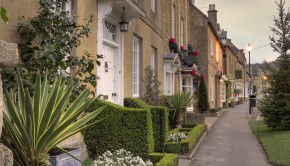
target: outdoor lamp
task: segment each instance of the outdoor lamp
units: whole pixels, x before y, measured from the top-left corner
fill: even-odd
[[[120,27],[120,31],[123,32],[127,32],[128,30],[128,22],[126,21],[125,14],[125,7],[123,7],[123,15],[121,17],[121,22],[119,22]]]
[[[251,63],[250,65],[250,53],[252,50],[252,45],[251,47],[250,42],[246,48],[247,52],[248,50],[249,58],[249,75],[250,79],[249,84],[249,98],[251,94],[251,80],[252,82],[250,67]],[[252,112],[251,105],[251,100],[249,103],[249,114],[253,113]]]

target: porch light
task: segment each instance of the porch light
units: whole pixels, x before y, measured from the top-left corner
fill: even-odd
[[[123,7],[123,15],[121,17],[121,22],[119,22],[120,26],[120,31],[123,32],[127,32],[128,30],[128,22],[126,21],[125,14],[125,7]]]

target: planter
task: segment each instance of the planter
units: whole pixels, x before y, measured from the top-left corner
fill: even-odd
[[[235,107],[235,102],[231,102],[227,104],[230,106],[228,107]]]
[[[52,149],[49,153],[50,156],[49,161],[51,165],[52,166],[82,166],[82,163],[78,161],[70,156],[64,153],[57,149]],[[67,151],[73,155],[80,159],[82,158],[82,149],[80,148],[63,148]]]

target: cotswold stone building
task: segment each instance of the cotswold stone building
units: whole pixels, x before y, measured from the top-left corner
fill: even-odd
[[[203,13],[195,6],[191,5],[189,11],[191,11],[189,14],[190,40],[190,41],[197,50],[199,50],[199,61],[202,68],[202,73],[204,73],[206,82],[208,89],[209,102],[211,107],[221,107],[225,101],[225,90],[224,81],[226,77],[223,72],[223,61],[222,44],[220,40],[218,35],[219,31],[219,26],[217,22],[217,11],[214,5],[209,5],[208,16]]]

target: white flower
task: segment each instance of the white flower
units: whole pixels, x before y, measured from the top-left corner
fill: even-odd
[[[104,152],[103,155],[98,157],[98,158],[94,163],[95,166],[153,166],[153,163],[149,160],[148,159],[145,163],[143,160],[143,159],[138,156],[134,157],[132,153],[123,149],[119,149],[121,150],[117,150],[114,152],[113,153],[109,151]]]
[[[169,133],[168,140],[168,142],[181,142],[183,140],[187,138],[187,136],[183,133]]]

